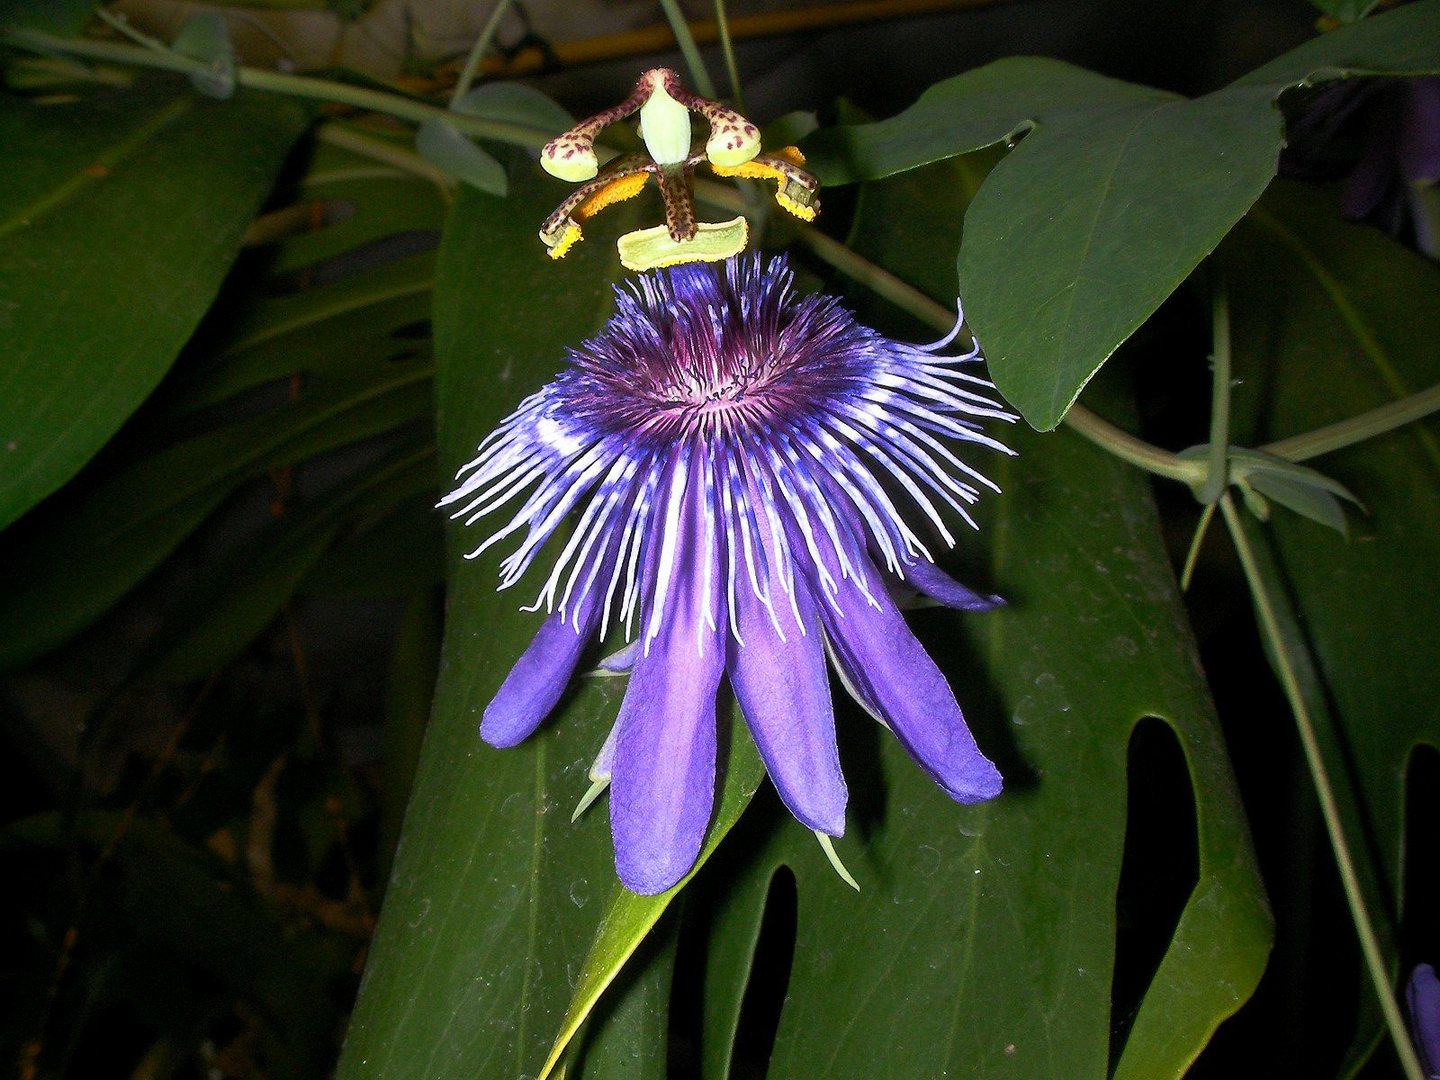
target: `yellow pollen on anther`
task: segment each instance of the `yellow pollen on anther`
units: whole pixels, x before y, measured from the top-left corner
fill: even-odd
[[[547,244],[549,257],[557,260],[563,258],[575,243],[582,239],[582,229],[572,221],[567,223],[558,240],[551,243],[545,233],[541,233],[541,239]]]
[[[577,220],[584,221],[606,207],[631,198],[639,194],[648,179],[648,173],[640,172],[616,179],[598,190],[576,208],[572,213]]]

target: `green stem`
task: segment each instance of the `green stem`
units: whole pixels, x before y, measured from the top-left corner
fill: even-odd
[[[1208,466],[1200,461],[1182,461],[1177,456],[1133,436],[1105,420],[1083,406],[1076,404],[1071,407],[1064,419],[1065,423],[1075,431],[1121,459],[1146,471],[1182,482],[1192,487],[1204,480]]]
[[[242,86],[310,100],[342,104],[395,117],[416,123],[442,118],[465,134],[538,150],[556,133],[543,129],[456,113],[421,101],[395,94],[323,79],[242,66],[236,70],[236,80]],[[189,75],[210,73],[207,65],[170,51],[159,52],[119,42],[63,38],[35,31],[13,30],[0,33],[0,42],[42,54],[65,54],[173,71]]]
[[[1379,939],[1366,904],[1349,841],[1342,824],[1340,810],[1318,740],[1315,722],[1301,685],[1300,664],[1308,664],[1308,657],[1294,655],[1281,625],[1280,599],[1272,595],[1260,564],[1229,492],[1222,492],[1219,503],[1247,580],[1261,627],[1294,718],[1312,778],[1366,966],[1407,1080],[1425,1080],[1394,994]]]
[[[454,111],[470,89],[477,74],[484,55],[488,50],[497,32],[501,20],[511,5],[512,0],[498,0],[491,14],[483,26],[467,58],[465,65],[460,74],[449,104],[450,111]]]
[[[1231,362],[1228,299],[1224,281],[1217,274],[1214,285],[1212,320],[1212,410],[1207,475],[1197,498],[1206,505],[1214,504],[1228,484],[1228,458],[1231,393]]]
[[[698,46],[680,9],[676,0],[659,0],[670,25],[696,90],[700,96],[713,100],[717,98],[717,91],[700,54]]]
[[[146,50],[163,55],[172,52],[164,43],[132,27],[124,17],[115,15],[100,6],[95,11],[96,16],[123,36]]]
[[[736,109],[743,115],[746,111],[736,59],[734,54],[727,13],[724,0],[714,0],[714,4],[720,44],[731,88],[731,97]]]
[[[1179,586],[1182,593],[1189,590],[1202,546],[1216,510],[1216,503],[1212,502],[1204,506],[1183,565],[1179,580]]]
[[[436,184],[447,203],[451,201],[451,192],[455,184],[454,178],[419,155],[385,140],[366,135],[334,123],[327,123],[319,126],[315,135],[319,141],[393,167]]]
[[[1440,411],[1440,384],[1340,422],[1297,436],[1262,446],[1262,451],[1293,461],[1303,461],[1372,438]]]

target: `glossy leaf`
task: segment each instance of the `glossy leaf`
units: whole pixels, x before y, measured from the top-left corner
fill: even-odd
[[[276,254],[276,272],[296,271],[301,276],[319,274],[327,261],[342,256],[353,261],[357,252],[433,235],[436,241],[448,207],[448,196],[437,184],[321,141],[315,148],[310,166],[301,183],[300,200],[294,206],[307,218],[304,230],[286,237]],[[341,124],[342,129],[368,135],[375,134],[366,127]]]
[[[805,143],[820,179],[831,184],[883,176],[1000,141],[1019,142],[971,204],[958,266],[970,323],[985,346],[1000,390],[1033,426],[1046,431],[1056,426],[1094,373],[1224,237],[1273,179],[1284,134],[1275,99],[1289,87],[1361,73],[1414,73],[1440,70],[1440,2],[1423,1],[1319,37],[1229,86],[1194,100],[1106,78],[1062,63],[1038,58],[1006,59],[935,85],[912,107],[889,121],[823,132]]]
[[[183,411],[212,404],[238,392],[293,374],[323,375],[332,380],[353,381],[366,371],[398,370],[403,358],[428,349],[427,336],[405,336],[413,328],[427,325],[433,281],[433,255],[426,253],[379,264],[331,282],[256,301],[214,358],[186,373],[170,403],[174,410]]]
[[[302,584],[302,591],[325,596],[405,596],[442,585],[445,579],[443,520],[435,514],[435,496],[433,492],[400,505],[390,514],[377,521],[362,523],[358,530],[329,549]]]
[[[0,191],[0,238],[7,256],[0,264],[0,317],[6,340],[6,364],[0,375],[0,526],[7,524],[63,483],[100,448],[153,389],[214,299],[253,214],[270,189],[290,146],[306,125],[306,111],[291,102],[251,93],[220,104],[177,92],[174,81],[157,79],[131,91],[97,94],[73,103],[44,106],[12,98],[0,98],[0,166],[8,180]],[[85,318],[75,318],[74,305],[84,301]]]
[[[737,707],[729,719],[730,745],[724,782],[707,839],[695,867],[675,886],[659,895],[639,896],[616,884],[607,903],[554,1044],[537,1080],[543,1080],[551,1074],[571,1040],[667,909],[738,822],[765,775],[763,766]],[[665,1013],[651,1016],[663,1025]]]

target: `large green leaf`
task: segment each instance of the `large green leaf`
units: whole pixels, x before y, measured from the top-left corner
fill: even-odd
[[[294,208],[302,209],[310,227],[285,239],[276,256],[276,270],[308,272],[328,260],[394,237],[440,230],[448,205],[448,196],[437,184],[321,140],[317,145]],[[356,125],[342,125],[343,130],[378,138],[374,129]]]
[[[292,102],[251,93],[218,103],[178,90],[175,81],[145,82],[132,91],[97,94],[69,104],[45,105],[0,97],[0,168],[8,178],[0,191],[0,314],[6,340],[6,362],[0,376],[0,526],[8,524],[71,477],[110,437],[157,383],[214,299],[249,221],[269,190],[293,141],[304,128],[307,112]]]
[[[1440,425],[1433,419],[1318,459],[1313,465],[1344,482],[1363,501],[1368,513],[1353,518],[1352,542],[1285,513],[1272,515],[1270,531],[1277,558],[1275,588],[1288,592],[1304,646],[1315,656],[1320,694],[1338,727],[1320,732],[1329,771],[1345,797],[1341,807],[1393,965],[1394,931],[1410,908],[1403,888],[1405,777],[1412,751],[1421,743],[1440,748],[1440,675],[1433,661],[1434,628],[1440,620],[1440,597],[1423,576],[1440,562]],[[1440,382],[1435,342],[1440,341],[1440,271],[1372,229],[1342,223],[1324,194],[1293,185],[1279,185],[1259,205],[1223,251],[1232,299],[1237,442],[1288,438],[1359,414]],[[1307,976],[1321,993],[1346,993],[1347,984],[1324,986],[1333,977],[1319,963]],[[1417,942],[1434,948],[1434,936],[1421,932]]]
[[[980,808],[951,805],[882,732],[874,737],[881,808],[840,851],[862,887],[861,901],[840,884],[807,834],[788,824],[769,839],[739,887],[763,891],[778,864],[791,867],[799,882],[798,940],[769,1076],[780,1077],[945,1075],[1106,1077],[1110,1075],[1111,1031],[1130,1018],[1112,1011],[1117,947],[1116,901],[1126,843],[1127,758],[1134,726],[1147,716],[1166,722],[1184,754],[1196,808],[1195,835],[1170,841],[1198,848],[1197,876],[1136,1011],[1113,1075],[1149,1079],[1181,1076],[1221,1022],[1250,996],[1266,963],[1270,924],[1241,809],[1143,478],[1074,437],[1020,434],[1014,438],[1022,457],[991,472],[1007,491],[980,519],[993,550],[987,576],[1012,599],[1007,610],[968,620],[936,612],[915,617],[916,628],[945,643],[944,659],[982,745],[999,755],[1011,780],[1005,795]]]
[[[1275,100],[1288,87],[1363,73],[1413,73],[1440,70],[1440,1],[1423,0],[1311,41],[1230,86],[1194,100],[1106,78],[1050,59],[1006,59],[935,85],[904,113],[880,123],[833,129],[806,141],[812,164],[824,182],[837,183],[886,175],[1001,141],[1019,142],[971,204],[958,266],[970,321],[987,350],[994,378],[1007,399],[1038,429],[1056,426],[1092,375],[1222,239],[1274,178],[1284,133]]]

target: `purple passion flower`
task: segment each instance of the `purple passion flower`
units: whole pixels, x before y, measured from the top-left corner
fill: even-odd
[[[949,546],[942,504],[973,525],[966,508],[989,483],[951,450],[958,441],[1009,452],[981,431],[979,418],[1013,420],[987,393],[993,385],[965,369],[980,354],[936,355],[956,335],[927,348],[896,342],[860,324],[832,297],[798,295],[784,259],[683,265],[640,277],[617,291],[616,313],[600,333],[570,353],[570,366],[522,404],[482,444],[444,501],[469,523],[519,501],[512,517],[470,556],[524,530],[521,544],[502,564],[501,589],[516,583],[572,510],[578,517],[534,605],[552,612],[485,711],[479,734],[494,747],[511,747],[529,736],[557,703],[588,642],[623,621],[628,645],[610,665],[631,672],[618,718],[590,774],[611,784],[610,815],[619,877],[630,890],[649,895],[672,887],[694,866],[710,820],[716,787],[716,696],[726,675],[783,803],[802,823],[821,834],[842,835],[847,790],[839,767],[826,654],[857,701],[886,726],[941,788],[962,804],[988,800],[1001,792],[1001,775],[976,745],[945,677],[908,629],[889,589],[897,582],[954,608],[985,611],[1001,601],[973,592],[941,573],[896,502],[919,509]]]

